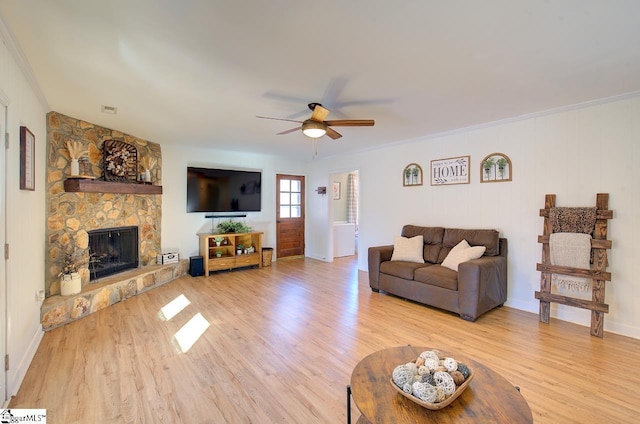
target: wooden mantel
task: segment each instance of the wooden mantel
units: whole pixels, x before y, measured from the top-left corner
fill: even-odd
[[[74,178],[69,178],[64,181],[64,188],[66,192],[108,193],[137,194],[144,194],[155,195],[162,194],[162,186],[148,184],[130,183],[114,182],[90,179]]]

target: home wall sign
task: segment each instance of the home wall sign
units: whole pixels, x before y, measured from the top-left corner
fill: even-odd
[[[404,168],[403,173],[403,186],[419,186],[423,185],[423,173],[422,169],[419,165],[415,163],[411,163]]]
[[[487,156],[480,162],[480,180],[482,183],[489,182],[506,182],[512,180],[512,164],[510,158],[506,155],[502,153],[493,153]]]
[[[469,170],[470,156],[461,156],[452,158],[440,159],[431,161],[431,185],[434,186],[461,184],[467,184],[470,182],[469,175]]]

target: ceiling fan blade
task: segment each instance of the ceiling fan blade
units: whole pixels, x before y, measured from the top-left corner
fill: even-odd
[[[297,131],[301,130],[300,129],[300,127],[295,127],[297,128],[294,128],[277,133],[276,135],[283,135],[288,134]]]
[[[257,118],[274,120],[285,121],[301,123],[303,122],[301,121],[289,119],[277,118],[261,116],[256,116]]]
[[[322,106],[318,104],[314,108],[310,119],[319,122],[323,122],[325,118],[329,115],[330,111]]]
[[[329,126],[374,126],[375,122],[374,120],[328,120],[323,122]]]
[[[342,137],[342,135],[336,131],[329,127],[327,127],[327,130],[326,135],[335,140]]]

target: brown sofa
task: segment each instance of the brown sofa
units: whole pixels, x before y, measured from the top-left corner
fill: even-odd
[[[426,227],[407,225],[402,228],[401,236],[409,238],[422,235],[424,239],[424,263],[401,261],[391,261],[394,245],[370,247],[368,251],[368,265],[370,286],[374,292],[382,291],[424,304],[456,313],[465,320],[473,321],[482,314],[496,307],[503,305],[507,297],[507,239],[499,237],[499,233],[494,230],[455,229],[438,227]],[[457,272],[440,265],[454,246],[464,239],[472,246],[484,245],[486,249],[482,257],[459,264]]]

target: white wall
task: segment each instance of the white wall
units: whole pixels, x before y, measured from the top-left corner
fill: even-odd
[[[469,228],[497,228],[509,241],[508,277],[509,281],[507,305],[537,313],[539,304],[534,297],[534,291],[539,289],[540,273],[536,271],[536,263],[541,261],[541,246],[537,242],[537,236],[542,233],[543,220],[539,215],[539,209],[544,208],[544,194],[557,194],[557,206],[595,206],[596,192],[610,193],[610,207],[615,213],[609,224],[609,238],[614,243],[608,257],[613,281],[607,284],[606,301],[610,306],[610,313],[605,316],[605,330],[640,338],[640,310],[636,306],[640,300],[640,263],[634,242],[640,237],[640,221],[634,219],[640,211],[640,96],[610,102],[552,113],[416,141],[386,149],[316,161],[310,165],[309,186],[326,185],[330,174],[346,169],[360,169],[360,243],[359,269],[367,270],[366,252],[369,246],[391,243],[404,224]],[[430,186],[430,160],[471,155],[471,184],[450,186]],[[308,211],[309,221],[315,224],[309,237],[318,240],[309,256],[322,257],[328,254],[329,244],[327,212],[330,202],[316,195],[316,202]],[[480,162],[487,154],[502,152],[511,158],[513,166],[513,181],[504,183],[479,183]],[[590,311],[553,304],[551,315],[588,326],[590,322]],[[411,162],[418,162],[425,172],[425,185],[416,187],[402,187],[401,170]]]
[[[275,217],[276,173],[304,175],[306,166],[298,161],[290,161],[271,156],[247,153],[227,152],[215,149],[190,148],[172,145],[162,145],[162,183],[163,187],[162,204],[162,248],[177,248],[182,258],[199,255],[197,233],[211,231],[212,219],[205,219],[205,213],[186,213],[186,176],[188,166],[217,167],[231,169],[258,170],[262,171],[262,212],[248,213],[245,223],[257,231],[263,231],[263,246],[275,247],[276,237]],[[216,218],[215,225],[220,221]]]
[[[7,374],[7,387],[9,395],[15,394],[26,372],[43,334],[40,323],[40,303],[36,299],[36,291],[44,289],[45,182],[46,132],[45,114],[48,110],[41,100],[38,89],[31,86],[13,53],[11,41],[7,39],[5,27],[0,19],[0,85],[0,89],[8,99],[8,132],[10,136],[10,146],[6,154],[6,171],[0,163],[0,181],[6,176],[7,209],[6,218],[6,241],[10,247],[10,256],[6,264],[6,300],[8,321],[6,339],[6,347],[10,360],[10,368]],[[35,135],[35,178],[35,191],[19,190],[20,126],[25,126]]]

